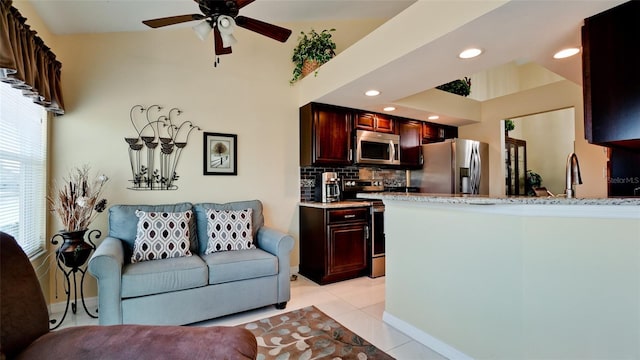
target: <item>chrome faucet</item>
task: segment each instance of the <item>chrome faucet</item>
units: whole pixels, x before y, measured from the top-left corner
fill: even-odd
[[[582,184],[581,176],[580,171],[578,159],[576,153],[572,153],[567,157],[566,172],[566,198],[575,198],[575,191],[573,187],[575,185]]]

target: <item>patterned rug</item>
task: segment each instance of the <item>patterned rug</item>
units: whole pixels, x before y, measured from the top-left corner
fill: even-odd
[[[313,306],[312,306],[237,326],[250,330],[256,337],[259,350],[258,360],[315,359],[347,360],[384,359],[394,359]]]

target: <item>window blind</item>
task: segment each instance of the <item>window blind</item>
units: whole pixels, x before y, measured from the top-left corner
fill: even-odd
[[[28,256],[32,258],[45,250],[46,182],[46,113],[42,106],[35,104],[30,98],[23,96],[21,90],[15,89],[9,85],[0,82],[0,231],[10,234],[15,238]]]

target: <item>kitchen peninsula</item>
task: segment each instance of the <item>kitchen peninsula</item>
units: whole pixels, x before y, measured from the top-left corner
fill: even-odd
[[[515,359],[550,358],[640,358],[640,199],[494,198],[420,194],[386,193],[358,195],[364,198],[381,198],[386,205],[385,224],[387,244],[385,321],[449,358],[492,358]]]

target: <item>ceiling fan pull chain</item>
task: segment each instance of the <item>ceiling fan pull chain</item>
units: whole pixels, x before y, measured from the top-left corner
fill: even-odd
[[[215,57],[214,63],[214,67],[217,67],[220,62],[220,58],[217,54]]]

